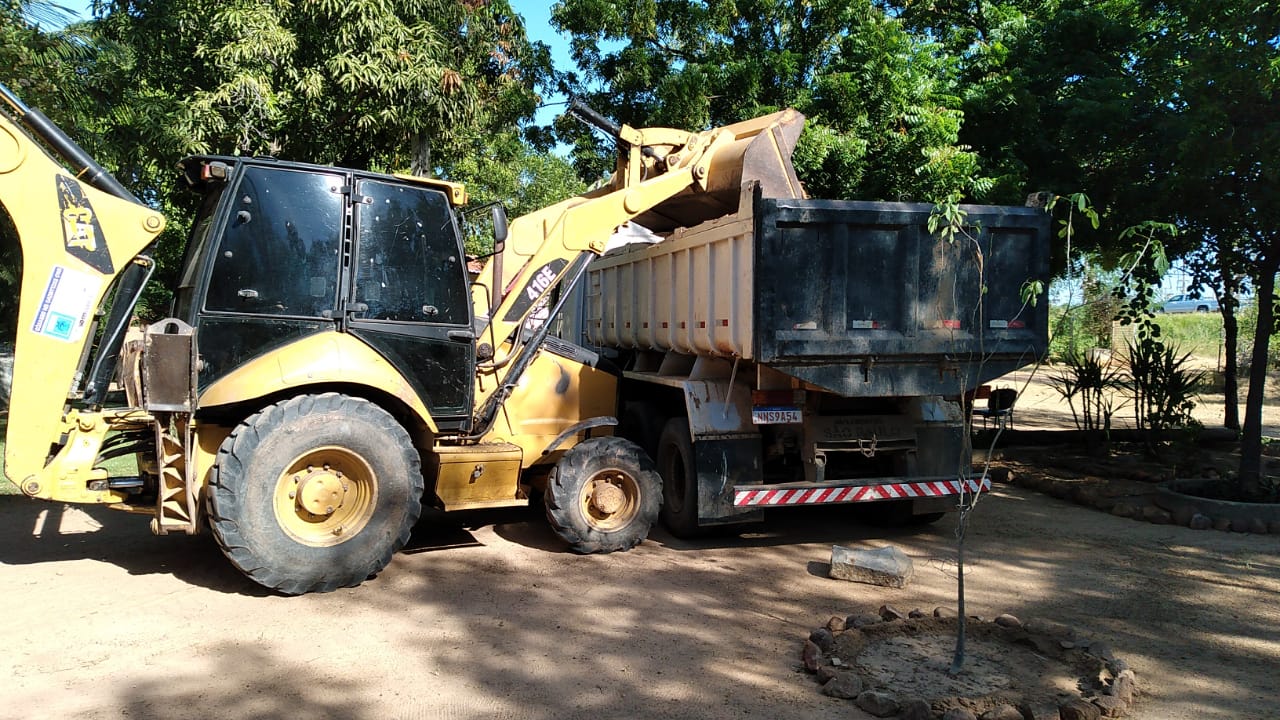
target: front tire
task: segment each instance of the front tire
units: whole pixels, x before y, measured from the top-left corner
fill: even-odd
[[[300,396],[271,405],[243,421],[220,446],[210,482],[209,520],[216,540],[232,564],[257,583],[288,595],[321,592],[357,585],[387,565],[395,551],[404,546],[421,512],[424,486],[419,457],[403,427],[386,411],[366,400],[333,393]]]
[[[651,461],[638,445],[621,437],[600,437],[586,440],[569,450],[556,465],[548,479],[545,500],[547,517],[554,530],[577,553],[606,553],[630,549],[645,539],[657,518],[661,501],[661,483]]]

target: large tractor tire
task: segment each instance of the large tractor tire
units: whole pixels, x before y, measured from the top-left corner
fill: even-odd
[[[233,564],[254,581],[285,594],[324,592],[357,585],[386,566],[395,551],[404,546],[421,512],[424,487],[419,456],[402,426],[384,410],[365,400],[334,393],[296,397],[271,405],[242,422],[220,446],[213,470],[209,498],[209,521],[219,545]]]
[[[554,530],[577,553],[606,553],[630,549],[645,539],[657,518],[661,501],[661,484],[650,459],[635,443],[620,437],[600,437],[586,440],[569,450],[557,464],[548,479],[545,500],[547,517]]]
[[[657,459],[658,469],[662,479],[663,497],[661,520],[672,534],[681,538],[696,537],[706,533],[698,524],[698,507],[697,476],[690,430],[687,418],[677,417],[668,421],[663,429],[658,442]]]

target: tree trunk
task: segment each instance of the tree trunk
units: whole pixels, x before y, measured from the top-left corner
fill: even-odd
[[[431,137],[425,132],[416,133],[413,139],[413,157],[410,170],[412,174],[422,177],[434,177],[434,171],[432,166]]]
[[[1280,261],[1280,253],[1272,252],[1263,258],[1260,272],[1256,280],[1258,313],[1250,372],[1250,383],[1247,396],[1241,443],[1241,457],[1238,475],[1239,489],[1244,499],[1262,499],[1261,468],[1262,446],[1261,438],[1262,413],[1268,364],[1268,349],[1274,323],[1275,278]]]
[[[1239,410],[1238,365],[1238,335],[1239,327],[1237,312],[1239,306],[1238,287],[1233,274],[1225,261],[1221,261],[1220,270],[1223,289],[1220,305],[1224,329],[1223,340],[1225,359],[1224,370],[1224,413],[1223,426],[1235,430],[1240,430]]]

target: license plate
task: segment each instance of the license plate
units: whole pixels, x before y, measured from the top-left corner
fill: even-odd
[[[797,424],[802,422],[802,412],[799,408],[783,407],[752,407],[752,424]]]

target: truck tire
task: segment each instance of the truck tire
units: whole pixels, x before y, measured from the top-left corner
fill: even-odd
[[[657,458],[659,473],[662,477],[663,501],[661,520],[672,534],[681,538],[697,537],[703,534],[698,522],[697,491],[697,475],[688,418],[678,417],[668,421],[662,431],[658,444]]]
[[[934,523],[946,516],[944,512],[912,514],[911,500],[892,500],[854,504],[855,516],[860,523],[876,527],[920,527]]]
[[[548,478],[545,500],[547,518],[558,535],[566,541],[574,552],[585,554],[628,550],[643,541],[656,521],[661,503],[661,483],[651,461],[638,445],[621,437],[590,438],[570,449],[557,464]]]
[[[209,488],[208,521],[223,552],[238,569],[259,584],[288,595],[327,591],[357,585],[386,566],[394,553],[405,544],[421,512],[424,487],[419,456],[404,428],[387,412],[367,400],[334,393],[299,396],[271,405],[240,423],[219,447]]]
[[[654,403],[646,401],[627,401],[620,418],[617,434],[634,442],[642,448],[652,459],[656,460],[658,445],[664,426],[664,418]]]

